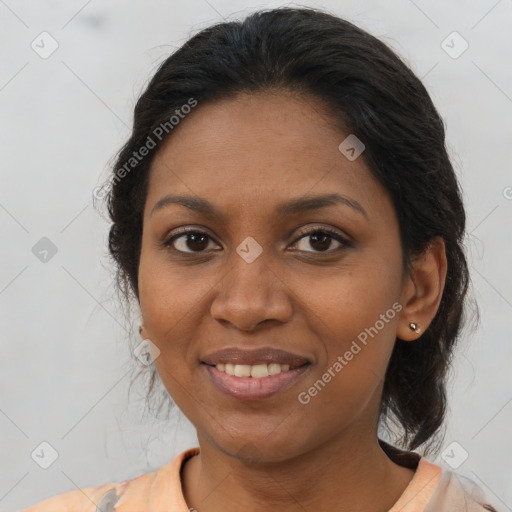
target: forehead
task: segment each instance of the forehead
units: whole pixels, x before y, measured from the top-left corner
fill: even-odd
[[[339,144],[350,134],[341,130],[327,114],[325,106],[315,99],[282,93],[260,93],[256,94],[242,94],[233,99],[199,105],[179,123],[159,150],[152,163],[146,207],[146,212],[166,193],[182,193],[204,197],[221,206],[244,205],[244,209],[257,209],[297,196],[336,192],[353,197],[367,209],[377,207],[375,195],[386,196],[385,191],[372,175],[361,157],[351,162],[339,151]],[[386,197],[376,199],[386,201]]]

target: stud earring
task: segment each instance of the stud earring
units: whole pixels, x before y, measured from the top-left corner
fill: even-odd
[[[412,321],[409,325],[409,328],[413,331],[417,333],[420,333],[420,329],[417,323],[412,323]]]

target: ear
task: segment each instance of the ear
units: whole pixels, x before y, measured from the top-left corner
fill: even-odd
[[[142,339],[146,339],[144,324],[141,318],[141,322],[139,326],[139,335],[140,335]]]
[[[413,271],[411,275],[407,274],[405,278],[402,290],[401,303],[403,307],[397,330],[397,337],[403,340],[410,341],[417,339],[427,329],[437,312],[443,294],[447,270],[447,264],[444,240],[440,237],[435,237],[424,252],[412,260]],[[410,323],[415,323],[421,332],[417,333],[409,327]]]

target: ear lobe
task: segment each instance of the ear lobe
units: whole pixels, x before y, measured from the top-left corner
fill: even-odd
[[[447,271],[447,261],[444,240],[440,237],[435,237],[423,253],[412,260],[412,275],[407,276],[403,289],[401,300],[404,305],[399,325],[397,329],[397,337],[407,341],[415,340],[427,329],[437,312],[443,294]],[[410,326],[411,322],[420,330],[419,334]]]

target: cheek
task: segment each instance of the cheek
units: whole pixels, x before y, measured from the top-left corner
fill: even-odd
[[[400,269],[395,262],[389,261],[383,262],[376,258],[361,258],[358,263],[313,280],[309,285],[306,278],[301,287],[303,292],[301,301],[308,306],[304,309],[315,314],[323,323],[327,332],[334,334],[345,334],[342,339],[348,336],[355,336],[364,329],[373,325],[400,297]]]
[[[189,345],[189,337],[197,326],[197,318],[194,319],[195,311],[204,292],[196,281],[186,280],[187,273],[175,268],[157,252],[146,251],[142,250],[139,268],[139,300],[146,334],[158,347],[160,351],[159,357],[155,361],[156,368],[167,388],[166,379],[179,375],[185,378],[184,370],[186,361],[192,357]]]
[[[187,265],[173,263],[164,251],[145,250],[143,246],[139,269],[139,297],[141,310],[147,335],[159,347],[160,353],[155,362],[156,369],[165,387],[178,407],[190,415],[195,407],[205,408],[205,404],[201,404],[201,390],[196,389],[196,384],[193,379],[195,369],[199,364],[199,348],[197,342],[208,331],[207,325],[209,314],[209,300],[213,283],[218,282],[218,272],[212,273],[207,264]],[[193,406],[199,400],[200,405]]]
[[[177,334],[184,329],[191,315],[195,314],[209,288],[207,279],[201,279],[200,265],[188,266],[175,264],[166,254],[165,250],[155,250],[147,249],[143,246],[139,268],[139,293],[140,305],[146,328],[156,338],[163,339],[165,333],[173,329]]]
[[[401,269],[399,255],[380,256],[374,252],[369,258],[360,257],[357,265],[341,270],[327,279],[316,280],[311,286],[304,285],[304,289],[310,292],[302,298],[307,306],[305,311],[314,312],[309,317],[308,322],[322,344],[323,354],[321,358],[319,372],[330,372],[325,379],[332,379],[332,389],[334,393],[340,392],[357,400],[377,382],[383,378],[395,342],[397,319],[402,306],[399,302]]]

